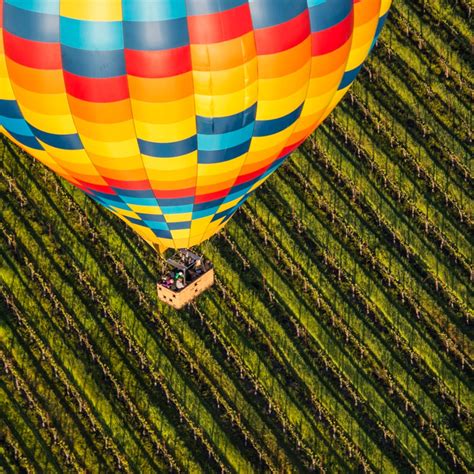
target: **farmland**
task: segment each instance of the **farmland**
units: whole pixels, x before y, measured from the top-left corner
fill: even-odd
[[[472,269],[472,89],[470,8],[465,0],[400,0],[393,5],[389,21],[372,55],[346,99],[309,140],[238,211],[225,229],[198,249],[215,264],[217,284],[185,310],[178,312],[157,302],[156,289],[159,266],[154,252],[119,220],[2,138],[0,145],[0,356],[0,463],[2,472],[276,472],[473,472],[473,441]]]

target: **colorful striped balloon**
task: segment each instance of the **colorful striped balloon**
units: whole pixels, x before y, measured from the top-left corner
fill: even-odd
[[[157,250],[192,247],[216,233],[264,180],[306,139],[339,102],[358,73],[380,31],[391,0],[0,0],[0,131],[39,160],[120,217]]]

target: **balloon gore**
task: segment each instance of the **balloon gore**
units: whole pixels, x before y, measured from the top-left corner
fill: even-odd
[[[258,186],[308,137],[338,103],[355,78],[379,34],[390,5],[388,0],[0,0],[0,132],[125,221],[143,238],[157,249],[192,247],[218,232]]]

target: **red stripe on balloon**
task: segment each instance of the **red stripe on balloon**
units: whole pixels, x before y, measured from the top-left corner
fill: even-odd
[[[196,195],[195,198],[195,204],[198,204],[213,201],[222,198],[226,197],[230,189],[231,188],[227,188],[222,190],[211,193],[200,195]]]
[[[86,182],[75,177],[76,180],[80,183],[81,183],[84,188],[90,191],[94,191],[99,192],[104,194],[115,195],[116,195],[115,191],[114,191],[109,187],[108,186],[91,183]]]
[[[125,57],[127,73],[133,76],[149,78],[161,78],[170,77],[182,74],[192,69],[190,47],[184,46],[179,48],[159,51],[129,50],[125,50]]]
[[[237,179],[234,185],[235,186],[246,183],[247,182],[262,175],[268,168],[268,165],[265,165],[265,166],[251,173],[246,174],[244,175],[240,175]]]
[[[150,184],[148,180],[133,181],[129,181],[117,180],[110,178],[104,176],[103,178],[107,183],[111,187],[119,189],[132,190],[147,190],[150,188]]]
[[[336,50],[343,46],[351,37],[353,30],[353,13],[352,11],[344,20],[330,28],[319,32],[312,33],[312,55],[317,56],[326,54]]]
[[[188,24],[190,40],[190,44],[206,44],[217,43],[237,38],[244,35],[253,30],[249,5],[246,3],[241,6],[221,12],[207,15],[188,16]]]
[[[88,193],[90,193],[90,190],[84,185],[77,181],[77,178],[69,178],[71,179],[66,178],[68,181],[69,182],[82,191],[87,194]]]
[[[298,148],[306,139],[307,138],[303,138],[296,143],[288,146],[284,148],[277,158],[281,158],[289,154]]]
[[[188,197],[192,197],[195,192],[195,188],[185,188],[187,189],[167,190],[162,190],[154,189],[153,192],[155,197],[159,199],[181,198]]]
[[[308,9],[301,13],[301,14],[289,21],[284,23],[266,28],[258,29],[254,31],[257,50],[257,55],[262,55],[273,54],[288,50],[296,46],[305,40],[311,33],[310,19]]]
[[[62,68],[61,56],[61,52],[59,43],[51,43],[37,42],[21,38],[10,33],[4,30],[3,33],[5,53],[8,58],[21,65],[35,69],[53,70]]]
[[[127,80],[127,76],[121,76],[110,78],[89,78],[80,76],[64,71],[65,84],[67,93],[77,98],[85,101],[103,103],[119,101],[129,98]]]

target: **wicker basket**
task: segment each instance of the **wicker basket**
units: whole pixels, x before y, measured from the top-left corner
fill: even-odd
[[[157,284],[158,298],[163,302],[171,306],[176,309],[180,309],[195,299],[199,295],[214,284],[214,270],[212,267],[211,269],[179,291],[172,290],[160,284]]]

